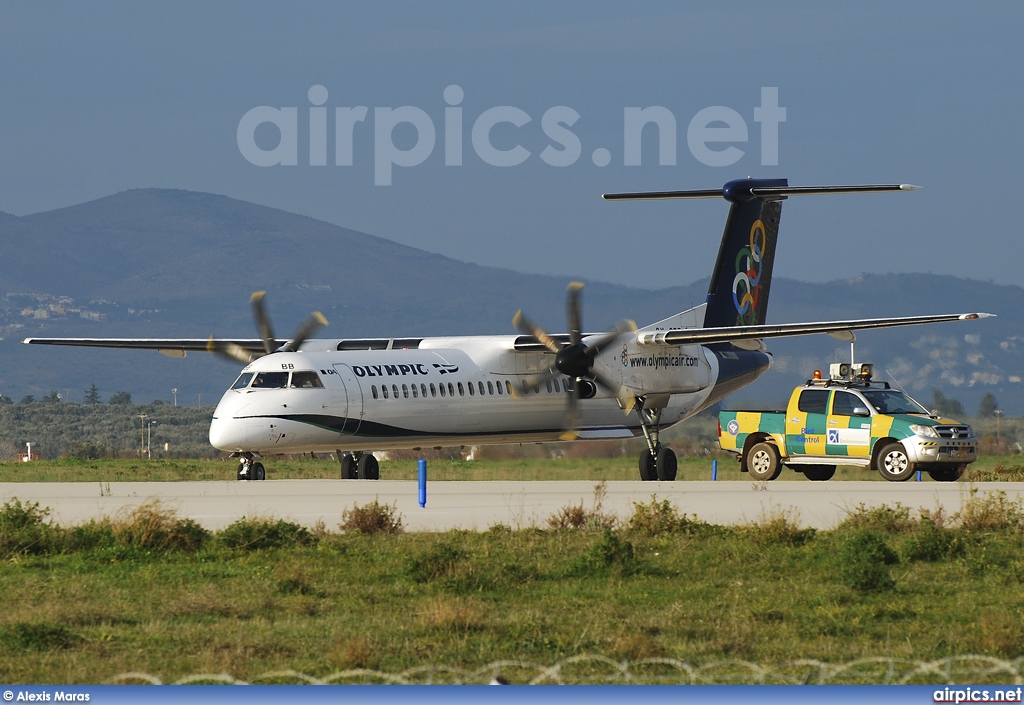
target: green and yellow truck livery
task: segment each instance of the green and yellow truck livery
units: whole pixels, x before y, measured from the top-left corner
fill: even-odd
[[[719,439],[722,449],[736,454],[743,470],[756,480],[775,480],[784,466],[803,473],[809,480],[824,481],[833,477],[837,465],[853,465],[875,469],[888,481],[908,480],[917,469],[926,470],[934,481],[957,481],[977,455],[977,440],[970,426],[955,420],[934,416],[903,392],[890,388],[888,384],[857,377],[850,379],[814,379],[795,389],[785,411],[722,411],[719,416]]]

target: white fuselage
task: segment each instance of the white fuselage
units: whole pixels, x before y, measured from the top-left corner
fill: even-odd
[[[557,440],[565,430],[569,378],[561,377],[539,388],[523,390],[523,379],[552,365],[551,353],[515,350],[513,336],[422,339],[416,349],[334,350],[332,341],[312,341],[300,352],[279,352],[260,358],[246,367],[234,388],[225,393],[216,410],[210,430],[210,444],[223,451],[271,453],[402,448]],[[646,395],[660,408],[663,428],[695,414],[708,397],[718,376],[718,359],[701,346],[642,346],[634,339],[601,352],[593,367],[642,397]],[[579,438],[630,437],[641,433],[638,414],[625,415],[614,397],[600,389],[594,398],[580,400]]]

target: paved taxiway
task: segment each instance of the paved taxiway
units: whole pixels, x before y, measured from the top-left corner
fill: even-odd
[[[287,519],[310,527],[322,520],[329,530],[335,529],[344,509],[373,502],[395,504],[407,531],[482,530],[499,523],[515,528],[546,525],[548,518],[564,506],[583,504],[588,509],[593,507],[595,482],[579,481],[439,481],[428,483],[428,499],[425,509],[418,506],[416,481],[308,480],[252,482],[160,482],[0,483],[0,501],[15,497],[51,508],[54,521],[70,526],[101,516],[114,516],[150,500],[159,500],[163,505],[216,531],[243,516]],[[974,487],[980,493],[1004,491],[1010,499],[1024,499],[1024,483],[985,483],[981,484],[922,482],[890,483],[855,481],[827,482],[785,481],[769,483],[696,481],[675,483],[615,481],[606,483],[602,509],[626,520],[633,512],[633,503],[650,501],[652,495],[669,500],[682,512],[716,524],[746,523],[780,510],[793,510],[801,525],[831,529],[854,507],[901,503],[911,509],[944,507],[947,515],[957,512]]]

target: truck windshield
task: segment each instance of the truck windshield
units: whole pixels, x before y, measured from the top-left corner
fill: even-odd
[[[863,390],[862,394],[877,412],[885,414],[899,414],[903,413],[918,414],[928,414],[929,412],[916,402],[903,393],[895,390]]]

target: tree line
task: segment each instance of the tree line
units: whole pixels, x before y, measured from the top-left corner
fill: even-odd
[[[120,397],[116,393],[107,404],[65,402],[52,398],[56,392],[39,400],[0,403],[0,460],[15,460],[27,451],[27,444],[31,443],[33,456],[44,458],[75,457],[86,459],[105,457],[216,457],[221,454],[208,443],[208,431],[213,411],[212,407],[192,407],[176,406],[158,401],[144,405],[132,404],[127,392]]]

